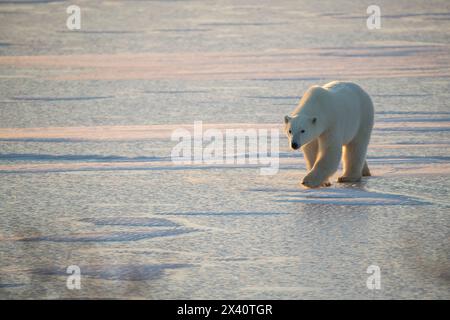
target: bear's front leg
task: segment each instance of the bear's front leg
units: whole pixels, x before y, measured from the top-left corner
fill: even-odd
[[[326,148],[320,151],[320,155],[318,160],[314,165],[312,169],[303,179],[302,183],[305,187],[314,188],[331,185],[328,181],[329,177],[335,173],[338,167],[341,158],[342,152],[342,145],[331,145]]]

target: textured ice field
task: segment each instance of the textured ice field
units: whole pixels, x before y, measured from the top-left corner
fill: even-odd
[[[446,1],[378,1],[383,13],[381,30],[366,30],[366,8],[370,3],[350,1],[219,1],[212,3],[193,1],[77,1],[82,10],[82,30],[71,32],[65,26],[67,1],[0,1],[0,298],[138,298],[161,299],[190,298],[309,299],[450,298],[449,228],[450,152],[450,45],[450,7]],[[174,164],[169,156],[176,142],[170,140],[171,132],[180,127],[191,129],[194,121],[203,121],[204,128],[230,128],[281,129],[282,117],[293,109],[304,91],[312,84],[321,84],[337,79],[356,81],[372,95],[376,111],[376,122],[367,160],[374,176],[354,184],[334,184],[328,188],[307,191],[297,185],[306,172],[302,154],[288,150],[286,138],[280,136],[280,170],[274,176],[262,176],[257,165]],[[66,289],[67,267],[76,264],[82,269],[81,290]],[[378,265],[381,270],[381,290],[369,290],[366,285],[368,265]]]

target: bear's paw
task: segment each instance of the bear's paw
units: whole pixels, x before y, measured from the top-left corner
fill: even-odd
[[[304,186],[308,188],[312,188],[327,187],[331,186],[331,183],[328,181],[323,181],[315,179],[314,178],[310,176],[306,176],[301,183]]]
[[[361,181],[361,176],[357,177],[346,176],[342,176],[338,178],[338,182],[340,183],[357,182]]]

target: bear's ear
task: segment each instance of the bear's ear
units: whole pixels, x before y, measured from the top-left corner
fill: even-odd
[[[315,117],[313,118],[312,119],[312,123],[315,124],[317,120],[317,118]]]
[[[284,123],[287,124],[291,119],[287,114],[284,118]]]

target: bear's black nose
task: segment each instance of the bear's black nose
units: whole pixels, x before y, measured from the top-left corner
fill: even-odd
[[[297,143],[293,142],[291,144],[292,149],[296,150],[297,148],[298,150],[299,146]]]

